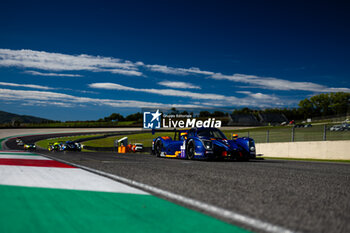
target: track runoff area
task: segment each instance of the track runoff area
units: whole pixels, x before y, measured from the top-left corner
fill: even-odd
[[[0,210],[1,214],[0,223],[0,232],[115,232],[246,232],[245,230],[192,210],[180,206],[154,196],[146,192],[119,182],[64,163],[59,162],[37,154],[20,151],[0,151]]]

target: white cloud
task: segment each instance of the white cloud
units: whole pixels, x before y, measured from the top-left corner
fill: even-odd
[[[223,100],[236,101],[237,99],[238,98],[225,96],[224,95],[205,93],[198,93],[187,91],[178,90],[170,89],[153,89],[137,88],[129,87],[114,83],[93,83],[88,85],[90,86],[88,87],[101,89],[118,90],[129,91],[140,92],[151,93],[166,96],[187,97],[194,99],[216,100]]]
[[[284,101],[279,99],[274,96],[260,93],[244,92],[249,97],[239,98],[233,96],[229,96],[217,94],[207,93],[198,93],[187,91],[168,89],[150,89],[129,87],[114,83],[93,83],[88,85],[90,86],[88,87],[100,89],[115,90],[128,91],[149,93],[166,96],[180,97],[185,98],[190,98],[196,100],[201,100],[201,102],[194,102],[194,104],[208,107],[239,106],[258,106],[262,107],[269,106],[276,106],[283,105]]]
[[[116,69],[95,69],[97,70],[93,70],[93,72],[109,72],[115,74],[120,74],[128,76],[141,76],[143,75],[142,72],[134,70],[130,70]]]
[[[274,96],[261,93],[253,93],[249,91],[236,91],[236,93],[244,94],[256,99],[271,100],[277,100],[278,98]]]
[[[66,90],[70,90],[75,91],[80,93],[95,94],[100,94],[98,92],[90,91],[83,90],[69,89],[69,88]]]
[[[206,71],[200,70],[201,69],[194,67],[192,67],[188,69],[183,69],[183,68],[181,69],[187,72],[197,74],[208,75],[212,75],[215,73],[210,71]]]
[[[160,65],[145,65],[145,67],[152,71],[159,72],[167,74],[180,75],[189,75],[187,74],[189,73],[185,72],[179,68],[174,68],[166,66]]]
[[[144,107],[155,108],[167,108],[171,107],[180,108],[210,108],[217,107],[240,106],[253,106],[266,107],[283,105],[283,101],[279,100],[273,102],[269,96],[263,96],[264,98],[256,98],[248,97],[244,98],[228,97],[220,95],[211,94],[207,97],[204,96],[207,94],[193,93],[195,95],[188,96],[189,92],[178,91],[169,89],[161,90],[160,95],[178,96],[183,97],[188,97],[201,100],[202,101],[195,101],[184,104],[169,104],[132,100],[126,100],[106,99],[83,97],[49,91],[16,90],[0,88],[0,99],[7,103],[11,103],[11,101],[20,101],[20,105],[43,106],[74,107],[83,107],[87,105],[109,106],[113,107],[140,108]],[[116,84],[110,87],[110,84],[100,84],[92,86],[98,86],[99,88],[110,89],[137,91],[145,91],[134,88]],[[154,88],[149,91],[155,93]]]
[[[215,73],[213,72],[207,71],[203,71],[198,68],[194,67],[188,68],[190,69],[184,68],[176,68],[163,65],[144,65],[146,68],[152,71],[164,73],[166,74],[181,75],[199,74],[204,75],[212,75]]]
[[[318,92],[350,92],[350,88],[335,88],[323,87],[325,88],[321,89],[322,90]],[[317,92],[316,90],[315,92]]]
[[[70,55],[58,53],[53,53],[42,51],[25,50],[25,49],[20,50],[0,49],[0,66],[9,67],[32,68],[49,71],[83,71],[108,72],[126,75],[141,76],[142,74],[138,69],[136,65],[129,61],[119,59],[110,57],[94,56],[82,54],[80,55]]]
[[[218,80],[227,80],[237,82],[245,83],[257,86],[259,88],[265,89],[280,90],[287,90],[285,91],[292,90],[307,91],[318,92],[337,92],[339,91],[350,92],[350,88],[330,88],[319,84],[308,82],[294,82],[292,81],[279,79],[271,77],[262,77],[251,75],[238,74],[230,75],[225,75],[218,73],[209,77]]]
[[[176,68],[163,65],[143,65],[148,69],[155,72],[159,72],[167,74],[180,75],[188,75],[195,74],[206,75],[206,78],[214,79],[219,80],[226,80],[234,82],[245,83],[254,86],[249,86],[250,88],[255,86],[257,88],[267,89],[274,90],[283,90],[287,91],[294,90],[304,91],[321,92],[350,92],[350,88],[330,88],[326,86],[315,83],[309,82],[297,82],[271,77],[265,77],[252,75],[240,74],[226,75],[209,71],[204,71],[194,67],[188,69],[184,68]]]
[[[161,81],[163,82],[158,82],[158,84],[164,86],[174,88],[191,89],[201,89],[201,87],[193,84],[184,82],[168,81]]]
[[[80,97],[71,95],[48,91],[38,91],[20,90],[4,89],[0,88],[0,100],[11,101],[21,101],[21,105],[25,105],[46,106],[51,105],[65,107],[74,107],[83,105],[88,104],[97,105],[101,105],[115,107],[124,107],[139,108],[143,107],[156,108],[164,108],[168,107],[183,108],[200,108],[201,106],[193,104],[167,104],[151,102],[140,101],[132,100],[124,100],[104,99],[84,97]]]
[[[29,102],[22,102],[21,105],[24,106],[40,106],[45,107],[49,105],[54,106],[60,107],[67,108],[75,107],[76,105],[75,104],[63,102],[47,101],[32,100]]]
[[[47,76],[64,77],[83,77],[83,75],[75,74],[71,74],[55,73],[44,73],[36,71],[28,70],[30,71],[24,71],[24,73],[30,74],[36,76]]]
[[[205,71],[195,67],[187,68],[177,68],[164,65],[156,65],[145,64],[141,61],[134,63],[130,61],[109,57],[95,56],[83,54],[79,55],[70,55],[59,53],[52,53],[43,51],[25,50],[20,50],[0,49],[0,66],[7,67],[16,67],[28,69],[28,68],[49,71],[81,71],[106,72],[130,76],[144,76],[140,69],[142,68],[149,71],[175,75],[187,75],[204,76],[207,78],[218,80],[225,80],[235,82],[248,84],[248,87],[275,90],[292,91],[290,90],[317,92],[350,92],[350,88],[343,88],[329,87],[311,82],[297,82],[271,77],[265,77],[253,75],[239,74],[227,75],[210,71]],[[44,73],[36,71],[25,71],[34,75],[77,77],[77,74]]]
[[[53,89],[55,88],[52,88],[45,86],[30,84],[22,84],[12,83],[4,82],[0,82],[0,85],[3,86],[20,87],[30,88],[37,89],[48,90]]]

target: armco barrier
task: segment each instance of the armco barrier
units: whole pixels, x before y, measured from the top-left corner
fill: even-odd
[[[256,150],[258,154],[262,154],[267,157],[274,157],[297,158],[319,159],[336,160],[350,160],[350,140],[346,140],[342,141],[320,141],[298,142],[272,143],[256,143]]]

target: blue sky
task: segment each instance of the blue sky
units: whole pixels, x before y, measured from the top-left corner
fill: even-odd
[[[350,50],[350,27],[349,4],[342,1],[231,1],[79,1],[70,2],[2,1],[0,18],[0,109],[14,113],[34,115],[56,120],[94,120],[118,111],[124,115],[140,111],[141,107],[216,108],[231,109],[245,107],[263,108],[270,107],[295,107],[300,100],[316,94],[341,91],[350,92],[349,72]]]

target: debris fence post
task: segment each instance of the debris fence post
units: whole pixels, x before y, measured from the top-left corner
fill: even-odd
[[[293,125],[292,129],[291,140],[291,142],[294,142],[295,138],[295,127]]]
[[[269,130],[267,130],[266,138],[266,142],[269,143]]]
[[[327,135],[326,134],[327,128],[325,123],[323,131],[323,141],[326,141],[327,139]]]

